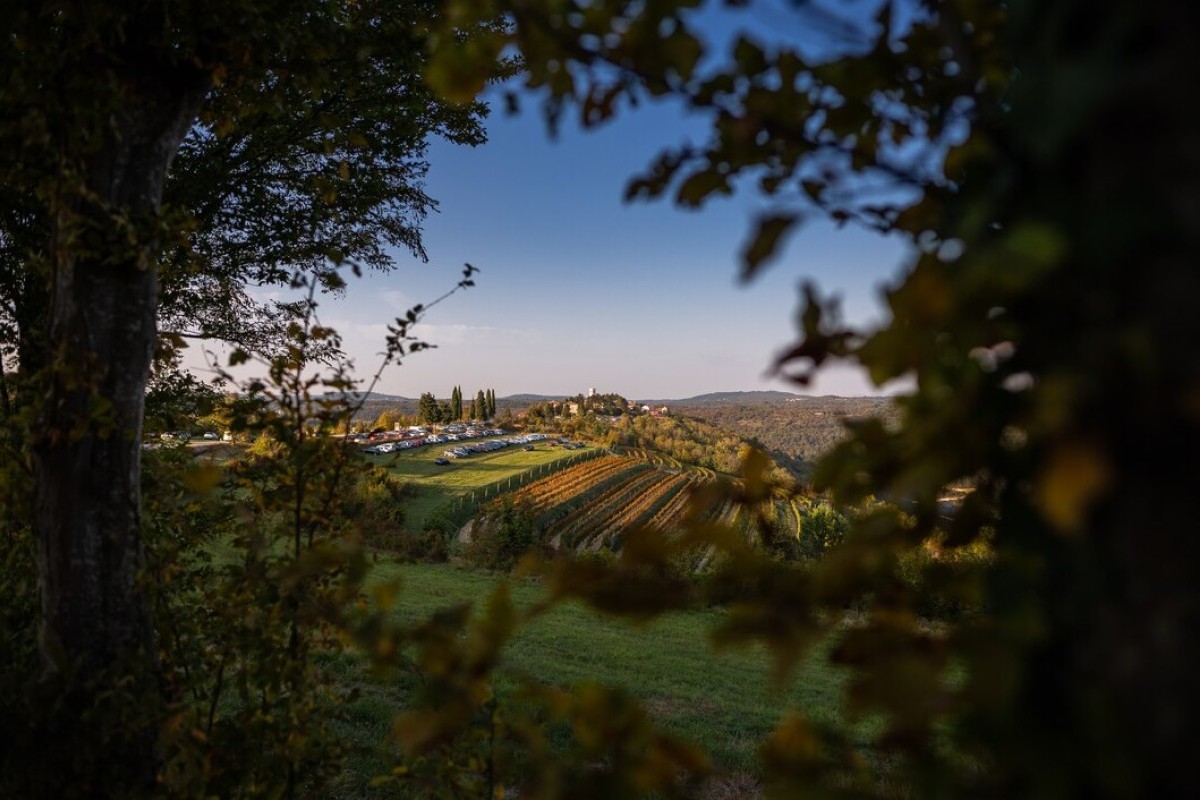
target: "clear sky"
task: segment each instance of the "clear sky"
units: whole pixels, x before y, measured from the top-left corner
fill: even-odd
[[[457,384],[469,395],[488,386],[501,396],[519,393],[571,395],[593,387],[635,399],[682,398],[706,392],[769,389],[847,395],[879,393],[863,376],[846,368],[831,368],[808,390],[766,376],[775,354],[794,341],[799,284],[805,277],[842,296],[844,317],[855,323],[880,318],[880,285],[894,278],[907,256],[904,243],[859,230],[812,223],[790,240],[782,256],[749,286],[738,283],[738,256],[754,213],[754,197],[734,197],[695,211],[682,210],[665,201],[622,203],[624,183],[666,146],[703,136],[704,126],[669,107],[645,107],[627,112],[599,131],[581,131],[568,123],[553,141],[532,105],[516,118],[497,111],[487,120],[490,142],[474,149],[433,142],[426,189],[441,205],[423,226],[429,264],[399,253],[396,271],[352,281],[344,300],[322,299],[320,320],[339,329],[361,375],[374,372],[389,321],[417,302],[429,302],[455,284],[466,261],[480,269],[475,286],[431,310],[416,332],[437,347],[387,369],[377,391],[413,397],[430,390],[442,398]]]
[[[573,394],[591,387],[635,398],[681,398],[705,392],[797,387],[765,377],[775,354],[794,339],[799,280],[807,276],[842,295],[844,315],[854,321],[876,319],[882,314],[877,286],[896,273],[906,254],[900,241],[846,228],[815,224],[792,239],[782,258],[749,286],[738,283],[738,255],[753,215],[751,202],[738,198],[692,212],[661,201],[623,204],[623,183],[661,148],[686,134],[682,120],[664,110],[638,110],[601,132],[563,131],[557,140],[548,140],[540,119],[531,113],[516,119],[495,113],[489,122],[490,143],[473,150],[439,143],[431,149],[428,189],[442,207],[424,226],[429,264],[406,258],[395,272],[353,283],[344,303],[322,303],[322,321],[340,328],[362,367],[381,346],[385,323],[415,302],[428,301],[455,283],[464,261],[480,268],[475,287],[432,309],[417,333],[438,346],[388,370],[379,390],[412,397],[429,390],[441,396],[457,383],[467,391],[492,386],[500,396],[516,393]],[[856,373],[834,369],[810,391],[819,394],[864,394],[876,391]]]

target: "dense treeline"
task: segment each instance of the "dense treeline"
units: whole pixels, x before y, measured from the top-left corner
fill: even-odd
[[[771,453],[774,458],[797,475],[808,475],[814,462],[848,436],[848,426],[858,421],[873,418],[883,419],[890,425],[898,419],[899,412],[893,401],[887,398],[859,397],[855,398],[819,397],[798,401],[746,404],[719,404],[677,407],[676,412],[700,418],[755,442]]]
[[[627,399],[616,393],[597,393],[586,395],[581,393],[561,400],[552,400],[534,404],[525,410],[524,417],[531,422],[542,422],[565,416],[582,416],[591,414],[612,417],[631,413],[633,407]]]
[[[595,415],[556,417],[545,420],[535,417],[546,429],[589,440],[611,448],[627,448],[656,451],[680,462],[732,475],[739,471],[743,452],[754,443],[718,425],[691,417],[674,415],[662,416],[622,414],[614,419]],[[785,471],[778,468],[774,476],[784,480]]]
[[[421,395],[417,403],[416,416],[422,424],[445,424],[473,420],[489,420],[495,417],[496,410],[494,389],[479,390],[468,406],[464,406],[461,387],[455,385],[448,400],[439,401],[433,393],[427,392]]]
[[[612,446],[650,449],[659,451],[685,463],[705,467],[726,474],[735,474],[739,469],[741,453],[748,444],[746,440],[710,423],[691,418],[674,416],[664,417],[639,416],[620,419],[613,423],[605,439]]]

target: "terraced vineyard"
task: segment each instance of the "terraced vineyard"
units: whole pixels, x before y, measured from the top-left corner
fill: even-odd
[[[410,499],[410,519],[417,528],[439,507],[454,532],[462,529],[465,523],[505,497],[531,509],[538,538],[552,547],[580,551],[619,550],[629,529],[650,526],[669,531],[679,528],[690,507],[695,489],[725,479],[709,468],[684,463],[660,451],[630,448],[619,455],[592,446],[580,454],[563,457],[548,447],[532,451],[504,450],[439,467],[425,454],[391,455],[384,461],[395,474],[413,480],[415,498]],[[808,511],[805,500],[778,500],[770,512],[777,535],[800,537]],[[706,510],[702,519],[738,527],[753,537],[751,514],[727,501]],[[702,567],[712,555],[697,552],[695,566]]]
[[[510,494],[513,499],[533,509],[540,538],[554,548],[584,551],[618,550],[628,530],[645,525],[669,530],[678,527],[688,509],[693,489],[718,478],[713,470],[686,464],[656,451],[630,450],[624,455],[604,455],[570,467],[528,484]],[[706,516],[713,520],[748,527],[748,519],[741,518],[733,506],[727,503],[712,509]],[[776,514],[782,526],[794,530],[799,516],[784,502]]]
[[[549,509],[572,498],[598,483],[644,463],[636,459],[609,455],[593,459],[566,469],[528,485],[513,495],[515,500],[528,502],[540,510]]]
[[[623,480],[617,481],[599,496],[580,506],[547,528],[547,533],[555,546],[581,550],[590,543],[591,539],[608,526],[613,519],[621,514],[628,503],[636,501],[645,493],[651,492],[660,477],[660,473],[648,466],[632,469],[622,474]]]
[[[652,506],[646,513],[647,517],[642,524],[662,528],[672,527],[676,520],[681,519],[687,508],[690,497],[690,488],[700,483],[701,479],[689,474],[681,477],[680,481],[661,496],[656,506]]]

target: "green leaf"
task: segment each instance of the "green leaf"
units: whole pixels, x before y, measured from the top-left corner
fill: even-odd
[[[757,219],[755,231],[742,254],[741,280],[747,281],[753,278],[765,263],[775,255],[785,236],[799,223],[803,221],[803,217],[796,213],[762,215]]]
[[[716,193],[729,194],[730,188],[727,177],[718,173],[715,169],[710,168],[693,173],[680,185],[676,195],[676,202],[682,206],[690,208],[696,208],[702,205],[709,195]]]

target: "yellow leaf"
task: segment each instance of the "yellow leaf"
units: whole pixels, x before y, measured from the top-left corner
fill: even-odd
[[[646,564],[653,565],[666,564],[671,554],[671,543],[663,532],[649,528],[636,528],[627,533],[621,553],[621,559],[628,564]]]
[[[399,588],[395,582],[385,581],[373,586],[371,590],[374,600],[379,610],[383,612],[389,612],[393,607]]]
[[[823,747],[819,737],[815,733],[804,718],[794,713],[787,716],[762,744],[763,757],[770,762],[785,763],[794,761],[811,762],[821,757]]]
[[[1053,450],[1043,466],[1036,487],[1036,500],[1045,518],[1062,533],[1071,534],[1078,533],[1092,504],[1111,484],[1111,464],[1102,449],[1094,442],[1074,441],[1060,444]]]
[[[220,468],[212,464],[199,464],[184,475],[183,482],[188,490],[198,494],[202,494],[212,491],[221,480],[222,472]]]
[[[741,454],[742,465],[741,469],[747,495],[751,500],[760,501],[766,498],[769,488],[767,473],[771,463],[770,458],[761,449],[753,447],[745,447]]]
[[[392,737],[408,753],[418,752],[442,735],[446,727],[446,721],[443,716],[435,712],[424,711],[400,713],[393,721],[392,730]]]

